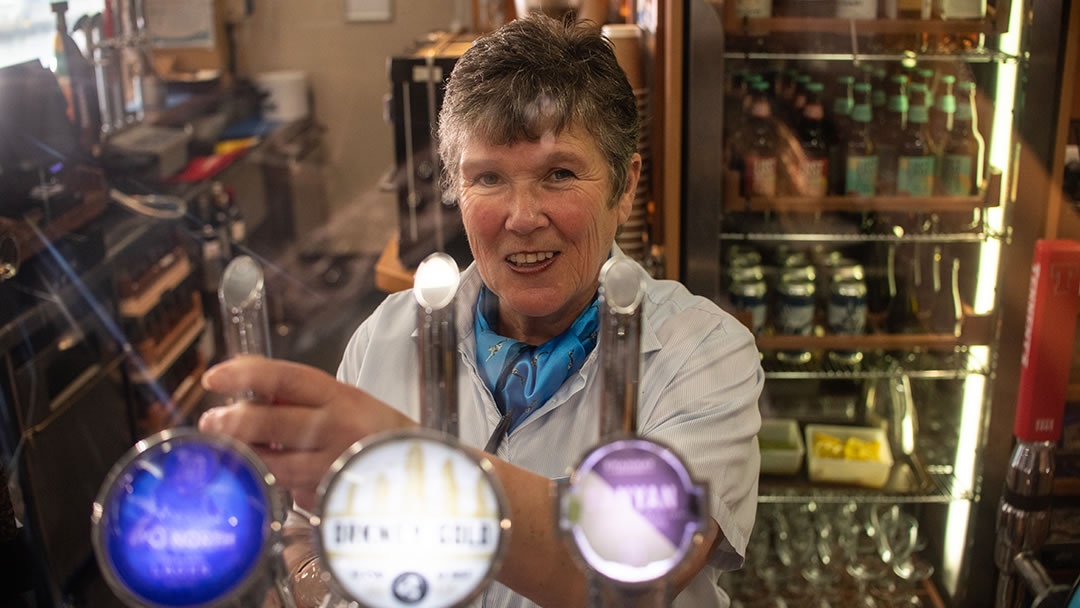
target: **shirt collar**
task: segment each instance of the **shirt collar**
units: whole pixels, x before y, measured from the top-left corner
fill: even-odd
[[[455,300],[455,322],[459,343],[459,348],[464,348],[469,351],[473,350],[467,346],[474,343],[474,317],[475,305],[482,283],[481,277],[476,269],[476,263],[472,262],[462,273],[457,296]],[[642,319],[641,340],[641,350],[643,354],[653,352],[661,348],[661,344],[651,323],[647,307]],[[617,244],[613,244],[612,256],[626,257]],[[418,329],[414,328],[411,338],[418,339]],[[649,286],[655,280],[647,276],[646,282]]]

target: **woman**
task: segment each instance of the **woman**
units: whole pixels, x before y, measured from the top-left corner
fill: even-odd
[[[448,84],[440,118],[439,137],[448,195],[458,201],[475,263],[463,273],[458,299],[460,425],[462,442],[477,449],[484,446],[506,416],[509,430],[499,434],[494,469],[509,497],[514,526],[506,561],[495,584],[486,592],[487,606],[584,605],[585,582],[555,531],[551,483],[574,465],[599,436],[594,404],[600,397],[594,348],[599,270],[609,255],[621,255],[612,243],[618,226],[628,218],[641,167],[635,99],[610,47],[595,28],[534,17],[513,22],[479,41],[459,59]],[[764,381],[752,335],[728,314],[674,282],[649,280],[642,336],[642,392],[638,419],[640,434],[672,445],[687,459],[695,475],[710,481],[712,519],[705,541],[676,579],[676,606],[725,606],[728,600],[714,584],[719,571],[741,565],[756,506],[758,455],[755,436],[760,423],[756,402]],[[317,484],[332,461],[353,442],[376,432],[414,426],[419,413],[414,299],[407,293],[391,295],[355,333],[344,355],[336,382],[321,372],[290,363],[251,358],[229,361],[207,372],[203,383],[219,392],[254,391],[275,405],[242,403],[210,411],[199,423],[203,430],[229,433],[253,445],[299,504],[310,508]]]

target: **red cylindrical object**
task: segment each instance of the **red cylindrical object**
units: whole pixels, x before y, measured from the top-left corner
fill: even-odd
[[[1019,441],[1056,441],[1060,436],[1073,342],[1080,296],[1080,243],[1066,240],[1041,240],[1036,243],[1033,261],[1021,362],[1021,371],[1014,430]]]

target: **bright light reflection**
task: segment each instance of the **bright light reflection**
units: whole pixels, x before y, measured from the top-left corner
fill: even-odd
[[[1013,63],[998,63],[997,68],[997,84],[995,92],[995,109],[991,140],[989,144],[988,159],[991,167],[1001,168],[1012,167],[1016,148],[1013,135],[1014,109],[1018,70],[1018,66]],[[1000,252],[1000,240],[988,240],[981,245],[979,266],[975,299],[973,305],[975,314],[988,314],[994,307]],[[1004,229],[1004,207],[1012,201],[1010,195],[1013,190],[1011,181],[1014,176],[1008,171],[1004,171],[999,206],[986,209],[986,226],[989,231],[1000,234]],[[1008,33],[1001,35],[999,39],[999,50],[1008,55],[1018,56],[1020,52],[1020,36],[1023,1],[1012,4]]]

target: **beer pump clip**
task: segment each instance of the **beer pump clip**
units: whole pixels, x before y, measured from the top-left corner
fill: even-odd
[[[311,518],[320,557],[332,589],[360,605],[372,608],[438,608],[466,605],[494,579],[505,553],[510,525],[508,504],[489,460],[463,448],[458,441],[457,374],[457,346],[454,305],[460,279],[456,262],[443,252],[428,255],[416,271],[413,293],[417,301],[420,368],[420,422],[423,429],[385,433],[357,442],[334,463],[318,489],[317,514]]]
[[[192,429],[172,429],[140,441],[115,464],[103,483],[91,512],[92,539],[98,562],[110,587],[127,605],[176,608],[259,605],[272,587],[280,605],[287,608],[294,606],[281,555],[284,546],[281,534],[291,500],[275,483],[274,476],[248,447],[226,436],[200,433]],[[230,356],[244,351],[269,354],[262,271],[254,261],[245,256],[233,261],[225,273],[220,292]]]
[[[636,437],[639,387],[640,335],[645,283],[640,268],[627,258],[613,257],[606,262],[600,273],[600,326],[598,347],[603,386],[603,400],[599,408],[600,444],[587,453],[568,478],[558,484],[557,528],[567,538],[579,563],[586,569],[589,581],[588,600],[590,606],[661,606],[669,604],[669,578],[700,543],[708,522],[707,486],[694,480],[686,464],[672,449],[656,441]]]
[[[1044,599],[1048,579],[1035,557],[1049,535],[1054,468],[1054,449],[1061,434],[1066,390],[1080,295],[1080,243],[1064,240],[1041,240],[1036,243],[1031,275],[1014,429],[1017,441],[1012,452],[998,509],[995,560],[999,573],[995,604],[999,608],[1021,608],[1025,603],[1023,580]],[[1039,605],[1047,607],[1053,603],[1039,600]]]
[[[273,586],[280,595],[277,580],[283,570],[281,533],[287,509],[274,489],[274,477],[248,447],[226,436],[200,433],[192,429],[167,430],[138,442],[109,472],[92,507],[92,541],[97,561],[107,583],[120,600],[134,608],[200,608],[260,605]],[[286,597],[278,596],[283,606],[291,606]]]

